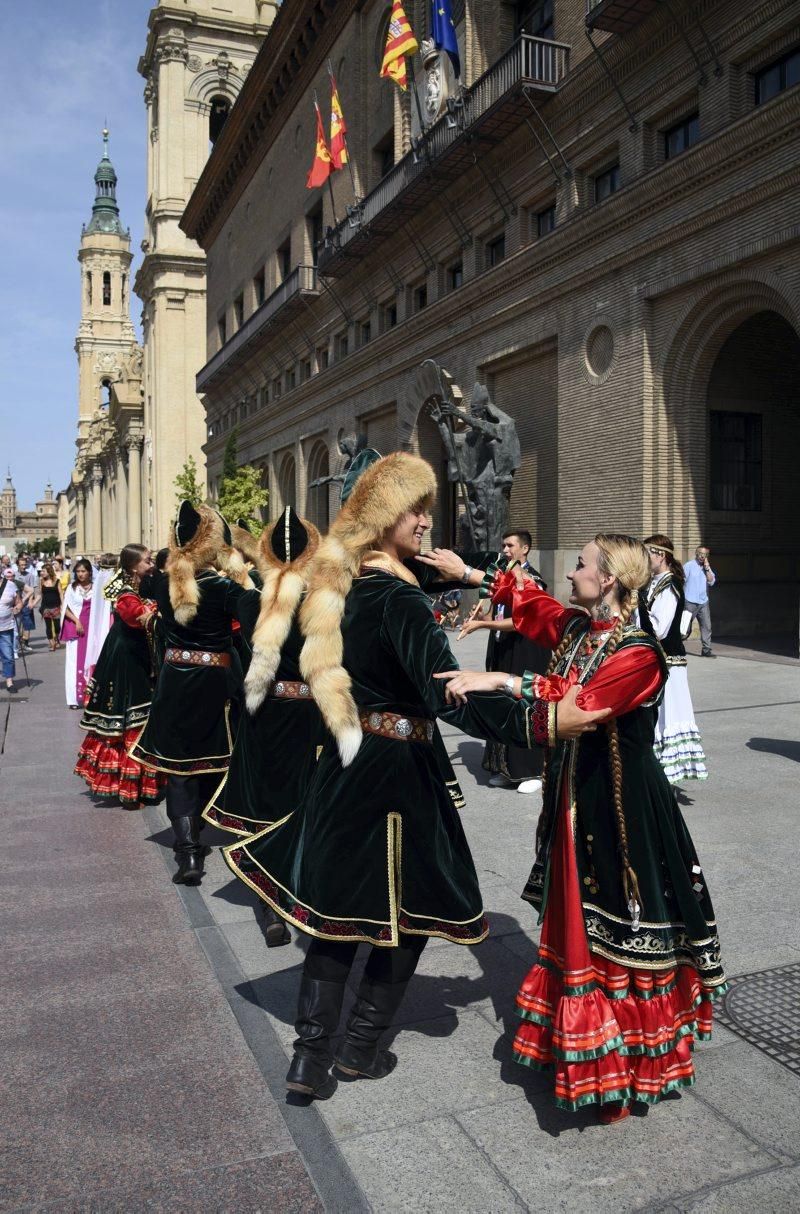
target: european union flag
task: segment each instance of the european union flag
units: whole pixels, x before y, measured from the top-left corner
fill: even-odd
[[[432,0],[432,23],[431,27],[432,35],[436,49],[445,51],[450,57],[456,77],[460,79],[460,59],[455,29],[452,17],[450,0]]]

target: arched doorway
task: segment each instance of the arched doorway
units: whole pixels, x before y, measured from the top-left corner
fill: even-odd
[[[281,459],[278,468],[278,491],[280,499],[279,506],[283,511],[288,505],[296,509],[296,463],[293,454],[287,453]]]
[[[329,476],[329,454],[325,442],[319,441],[314,444],[309,454],[307,469],[307,481],[308,485],[306,511],[309,521],[313,522],[323,532],[327,531],[329,524],[329,485],[325,484],[311,489],[313,482],[322,478]]]
[[[796,572],[800,543],[796,522],[798,505],[796,454],[800,446],[800,336],[786,318],[772,309],[760,310],[742,321],[725,338],[711,366],[706,389],[706,505],[702,541],[710,546],[717,565],[718,583],[712,594],[712,616],[718,636],[755,634],[774,638],[776,649],[798,634],[798,585]]]

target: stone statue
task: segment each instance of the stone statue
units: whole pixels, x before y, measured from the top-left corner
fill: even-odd
[[[428,124],[432,124],[440,117],[444,110],[449,92],[447,77],[444,62],[445,56],[438,51],[433,41],[429,39],[423,39],[420,49],[425,75],[425,117]]]
[[[367,442],[367,435],[351,433],[342,435],[337,444],[340,452],[345,458],[344,466],[337,473],[317,479],[309,484],[309,489],[319,488],[332,483],[344,484],[348,472],[357,456],[365,449]]]
[[[460,520],[459,545],[485,550],[499,550],[503,534],[509,523],[510,497],[514,474],[521,462],[521,450],[514,419],[494,405],[485,386],[475,383],[468,412],[455,402],[462,395],[445,371],[429,359],[420,369],[418,383],[425,394],[425,404],[440,433],[448,458],[448,479],[460,485],[467,510]],[[439,390],[426,392],[434,375],[438,377]]]

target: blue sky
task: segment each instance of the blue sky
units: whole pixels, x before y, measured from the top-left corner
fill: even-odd
[[[142,95],[144,82],[135,69],[145,44],[150,0],[61,0],[49,4],[0,5],[0,42],[5,46],[3,111],[0,137],[0,474],[10,465],[20,508],[30,509],[50,478],[56,491],[66,486],[73,460],[77,417],[77,362],[73,347],[79,319],[80,292],[77,257],[81,227],[90,218],[94,192],[93,176],[102,151],[101,130],[106,119],[111,133],[111,157],[119,177],[118,196],[123,224],[130,227],[135,270],[139,263],[145,193],[145,111]],[[139,330],[139,307],[134,296],[133,320]]]

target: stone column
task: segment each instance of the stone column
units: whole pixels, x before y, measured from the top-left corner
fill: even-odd
[[[89,512],[87,532],[87,546],[92,553],[100,553],[103,549],[102,518],[102,507],[101,498],[103,474],[101,464],[94,464],[91,470],[91,475],[89,499]]]
[[[127,536],[128,516],[128,489],[124,445],[119,445],[116,451],[116,519],[117,540],[116,546],[120,548],[128,542]]]
[[[126,543],[140,543],[142,536],[141,485],[141,465],[142,437],[137,435],[129,435],[126,440],[126,444],[128,451],[128,485],[127,508],[127,534]]]
[[[86,500],[84,487],[81,485],[76,487],[76,535],[75,542],[77,553],[84,554],[86,543],[86,521],[85,510]]]

